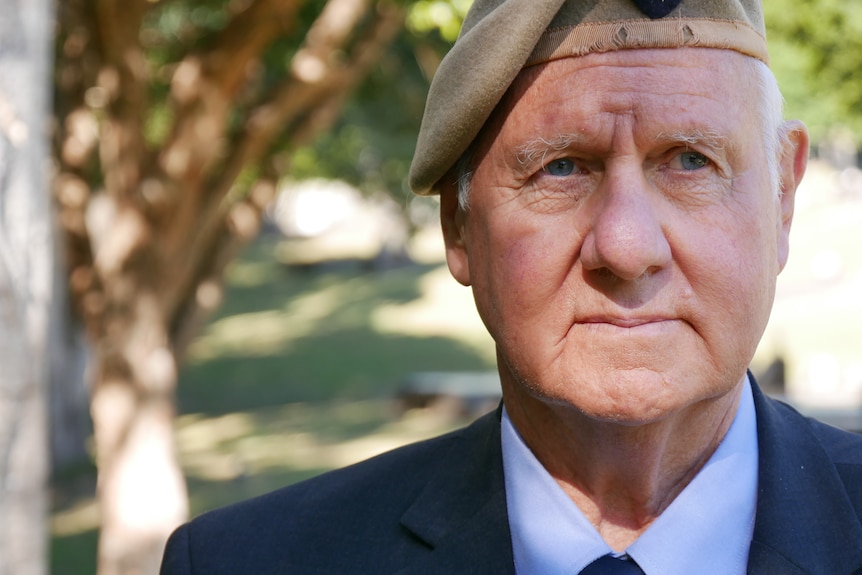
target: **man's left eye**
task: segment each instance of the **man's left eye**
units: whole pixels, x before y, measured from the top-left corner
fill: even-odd
[[[700,169],[708,165],[710,161],[706,156],[698,152],[690,151],[681,153],[678,157],[679,169],[688,171]]]
[[[576,165],[574,161],[568,158],[559,158],[561,159],[556,159],[547,164],[543,167],[543,171],[552,176],[561,177],[571,175],[576,169]]]

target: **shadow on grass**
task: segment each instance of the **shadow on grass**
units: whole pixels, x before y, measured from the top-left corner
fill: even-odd
[[[242,258],[233,264],[227,275],[227,296],[218,311],[215,319],[259,310],[280,308],[288,301],[300,298],[304,295],[347,282],[352,282],[361,292],[358,298],[350,303],[365,305],[383,301],[410,301],[420,295],[416,282],[419,277],[442,264],[432,264],[406,263],[389,269],[374,270],[360,260],[346,260],[335,262],[324,262],[317,266],[292,266],[279,263],[274,254],[279,239],[270,236],[262,236],[247,249]],[[349,311],[348,305],[340,311]]]
[[[93,529],[77,533],[51,537],[50,573],[57,575],[78,574],[96,574],[96,559],[98,535],[98,531]]]
[[[231,269],[225,305],[191,349],[186,367],[181,372],[178,396],[181,413],[219,414],[293,402],[392,397],[407,374],[418,371],[479,371],[491,368],[486,356],[456,337],[458,333],[399,333],[399,310],[429,296],[427,279],[441,270],[441,265],[411,265],[381,272],[368,272],[354,266],[327,268],[322,274],[280,266],[271,255],[266,256],[266,241]],[[388,329],[380,328],[380,309],[391,309]],[[476,314],[466,289],[458,305],[467,305],[466,313]]]
[[[184,372],[179,390],[180,413],[204,413],[212,415],[286,403],[393,396],[409,372],[430,370],[440,371],[487,370],[489,365],[474,352],[457,342],[440,337],[416,338],[385,336],[366,330],[358,329],[331,334],[308,336],[277,355],[252,357],[232,356],[220,357],[188,367]]]

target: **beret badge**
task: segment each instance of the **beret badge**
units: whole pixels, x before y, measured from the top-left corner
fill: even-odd
[[[632,0],[637,7],[647,16],[652,19],[662,18],[666,16],[678,6],[681,0]]]

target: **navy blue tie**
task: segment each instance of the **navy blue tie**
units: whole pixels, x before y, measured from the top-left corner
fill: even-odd
[[[616,558],[610,555],[606,555],[596,560],[581,571],[579,575],[645,575],[635,562],[630,559],[626,559]]]

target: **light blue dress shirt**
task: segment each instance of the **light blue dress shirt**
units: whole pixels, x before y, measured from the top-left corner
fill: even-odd
[[[626,551],[647,575],[745,575],[756,510],[758,461],[756,419],[750,383],[746,380],[735,418],[725,437],[707,463],[670,505]],[[504,410],[502,420],[502,448],[507,501],[516,571],[517,575],[575,575],[594,560],[612,551],[589,521],[538,461],[523,441]]]

